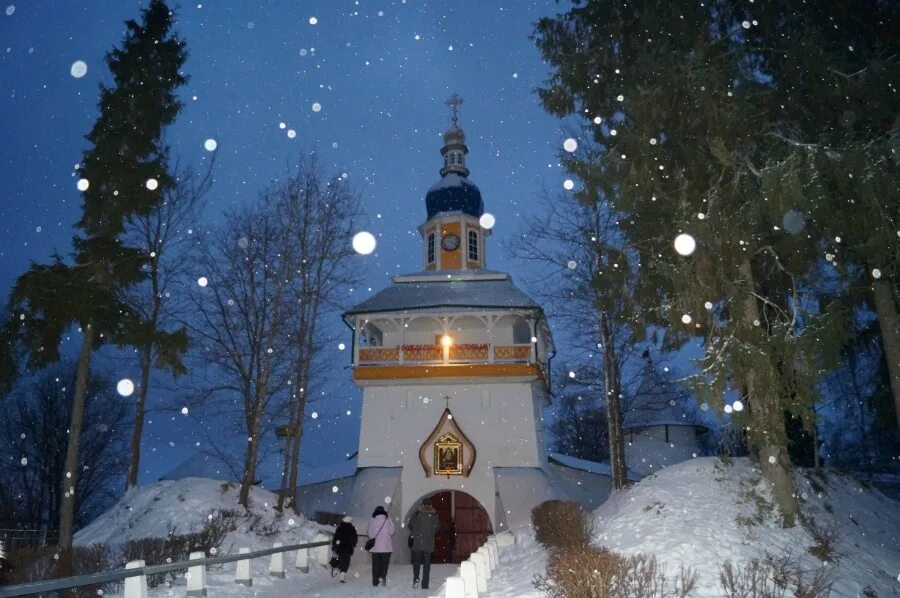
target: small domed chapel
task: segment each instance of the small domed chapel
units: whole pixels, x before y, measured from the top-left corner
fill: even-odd
[[[509,274],[488,269],[488,243],[494,218],[485,213],[480,189],[468,178],[466,135],[458,124],[459,96],[450,97],[451,125],[443,137],[441,178],[425,196],[426,220],[418,227],[422,237],[421,271],[394,277],[390,285],[342,315],[353,333],[352,377],[362,392],[361,428],[355,471],[349,478],[298,488],[298,507],[309,515],[347,512],[365,522],[376,504],[386,504],[392,518],[404,523],[424,498],[432,501],[443,523],[434,558],[435,562],[460,562],[481,545],[487,535],[529,523],[531,507],[551,498],[571,499],[573,493],[593,496],[597,504],[608,496],[609,478],[547,462],[541,412],[548,403],[548,368],[555,346],[543,309],[515,285]]]

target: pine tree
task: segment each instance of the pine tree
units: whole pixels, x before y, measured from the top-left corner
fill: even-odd
[[[695,388],[702,398],[722,407],[726,389],[739,390],[745,408],[736,416],[765,475],[772,483],[785,526],[795,525],[797,506],[791,474],[785,418],[788,413],[812,427],[818,372],[840,346],[839,318],[830,305],[810,307],[818,296],[803,284],[819,261],[819,237],[804,229],[805,220],[795,209],[822,194],[821,184],[786,144],[772,133],[775,94],[780,82],[760,70],[760,51],[748,45],[742,32],[755,25],[728,2],[698,3],[661,0],[638,6],[629,2],[579,2],[567,13],[539,22],[535,41],[554,70],[546,88],[540,92],[546,110],[561,117],[577,114],[593,125],[593,141],[607,148],[598,176],[591,176],[591,165],[576,154],[574,160],[589,177],[585,184],[604,188],[622,218],[623,234],[641,251],[639,302],[668,320],[666,345],[676,347],[691,338],[702,338],[705,350]],[[697,251],[685,257],[672,248],[674,239],[682,233],[696,241]],[[777,21],[758,25],[777,28]]]
[[[65,550],[72,546],[74,491],[80,468],[78,451],[92,351],[109,342],[126,344],[137,323],[120,297],[123,290],[141,280],[147,256],[122,241],[126,223],[132,218],[149,213],[161,201],[162,195],[173,183],[167,167],[168,149],[161,139],[164,128],[173,122],[182,107],[174,91],[187,81],[180,71],[186,57],[184,45],[172,31],[173,14],[162,0],[151,0],[149,7],[143,10],[141,23],[129,19],[122,47],[111,50],[105,58],[116,84],[111,88],[101,85],[98,118],[87,138],[93,146],[85,152],[80,175],[88,183],[83,193],[82,215],[77,224],[72,264],[57,255],[49,265],[35,264],[17,279],[9,299],[10,324],[7,328],[25,348],[30,368],[38,368],[59,360],[59,345],[69,326],[76,325],[82,337],[70,426],[60,512],[59,547]]]
[[[900,274],[900,152],[900,103],[896,91],[900,81],[900,5],[872,0],[830,6],[824,11],[799,1],[761,4],[755,16],[761,23],[778,23],[778,27],[751,27],[745,34],[748,46],[759,49],[755,67],[777,82],[767,100],[772,109],[768,134],[792,155],[800,182],[819,186],[820,193],[806,196],[806,203],[797,206],[822,232],[823,244],[819,251],[829,254],[828,269],[841,280],[848,305],[862,304],[876,312],[898,422],[900,428],[900,323],[898,281]]]

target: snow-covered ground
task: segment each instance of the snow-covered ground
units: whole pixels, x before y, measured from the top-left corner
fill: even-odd
[[[254,550],[271,547],[274,542],[295,543],[311,540],[321,527],[287,510],[283,516],[274,509],[277,499],[275,494],[257,487],[251,487],[249,514],[238,503],[239,485],[205,478],[186,478],[178,481],[162,481],[138,487],[127,492],[114,507],[80,530],[75,536],[75,545],[105,544],[115,549],[131,539],[166,537],[169,533],[184,534],[199,531],[214,512],[219,510],[235,512],[237,529],[227,535],[221,547],[221,553],[237,552],[238,547],[247,547]]]
[[[102,542],[115,549],[129,540],[152,537],[164,537],[172,531],[180,534],[199,530],[212,512],[219,510],[244,511],[237,503],[238,485],[205,478],[186,478],[178,481],[162,481],[131,490],[111,509],[76,534],[75,541],[79,546]],[[250,589],[234,583],[234,563],[212,568],[207,575],[210,596],[264,596],[270,598],[293,598],[297,596],[324,598],[363,598],[371,596],[388,596],[392,598],[423,598],[431,594],[420,589],[412,590],[412,567],[408,564],[392,564],[389,570],[387,588],[373,587],[371,583],[371,567],[369,555],[361,548],[362,540],[352,560],[346,584],[330,575],[330,568],[317,566],[311,558],[309,573],[302,573],[294,567],[295,552],[286,553],[284,560],[286,577],[282,579],[271,576],[268,571],[269,558],[251,560],[253,584]],[[241,546],[256,550],[271,547],[274,542],[295,543],[311,540],[322,527],[304,519],[302,515],[279,516],[273,507],[278,497],[272,493],[254,486],[251,490],[251,507],[249,515],[239,515],[236,520],[239,529],[228,534],[219,554],[236,553]],[[485,598],[514,598],[534,589],[531,585],[532,573],[516,576],[510,568],[496,581],[492,581]],[[431,590],[436,592],[448,576],[457,574],[458,565],[433,565],[431,572]],[[185,582],[183,577],[171,584],[149,589],[150,597],[185,596]],[[533,539],[528,546],[511,549],[509,556],[543,571],[543,565],[532,557],[524,560],[523,556],[534,551]],[[398,547],[398,560],[408,561],[407,548]]]
[[[804,513],[823,529],[833,527],[838,532],[834,558],[825,563],[807,552],[817,542],[803,526],[783,530],[778,524],[769,489],[760,472],[748,459],[737,459],[728,466],[716,458],[699,458],[666,468],[614,496],[594,512],[595,543],[617,552],[655,554],[671,567],[690,566],[698,572],[701,584],[695,596],[721,596],[718,581],[719,564],[728,559],[737,564],[766,555],[790,555],[799,560],[807,571],[823,566],[833,572],[835,596],[859,596],[868,584],[880,597],[900,595],[900,504],[850,477],[835,473],[797,472],[796,483]]]
[[[692,567],[699,575],[699,588],[691,595],[701,598],[722,596],[718,583],[719,565],[728,559],[738,565],[767,554],[792,556],[808,571],[823,566],[834,576],[833,596],[862,596],[868,586],[879,597],[900,596],[900,504],[855,479],[839,473],[797,472],[797,484],[804,514],[823,530],[832,527],[838,532],[833,557],[825,562],[807,552],[817,542],[806,526],[783,530],[778,524],[770,492],[758,469],[746,458],[727,465],[716,458],[698,458],[665,469],[614,495],[593,513],[595,544],[618,552],[655,554],[672,572],[682,565]],[[116,507],[76,536],[77,543],[105,542],[116,544],[130,537],[164,536],[173,520],[184,526],[183,532],[200,525],[211,509],[235,509],[237,488],[222,490],[221,482],[195,478],[176,482],[160,482],[128,493]],[[285,557],[286,579],[277,579],[267,574],[268,558],[252,562],[254,584],[250,591],[233,583],[234,564],[208,572],[210,595],[283,597],[360,598],[368,596],[421,597],[431,594],[411,588],[412,570],[409,564],[391,564],[387,588],[372,588],[368,555],[359,548],[353,559],[347,584],[340,584],[326,568],[313,566],[307,575],[294,569],[292,552]],[[533,584],[535,575],[544,573],[548,554],[527,534],[519,534],[521,543],[501,552],[502,565],[490,582],[486,598],[540,598]],[[274,536],[243,528],[230,534],[222,551],[234,553],[239,545],[256,549],[271,546],[272,542],[309,540],[320,528],[297,515],[292,525],[274,516],[272,494],[260,489],[253,489],[253,513],[277,531]],[[456,565],[434,565],[431,590],[436,590],[448,575],[456,574]],[[184,595],[183,578],[171,587],[159,587],[150,591],[152,597]],[[405,547],[400,547],[397,555],[406,561]]]

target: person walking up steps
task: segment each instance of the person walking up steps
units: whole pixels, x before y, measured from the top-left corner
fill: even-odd
[[[358,541],[358,535],[354,525],[352,523],[352,519],[349,515],[342,518],[342,522],[336,528],[332,543],[332,549],[337,554],[338,564],[338,568],[340,572],[340,583],[346,583],[346,573],[347,573],[352,555]]]
[[[378,506],[374,511],[368,526],[367,534],[369,538],[365,547],[371,552],[372,560],[372,568],[373,586],[381,585],[386,588],[386,578],[392,550],[392,542],[391,538],[394,534],[395,530],[394,526],[383,506]]]
[[[418,510],[412,517],[409,522],[411,557],[413,568],[413,588],[418,588],[420,567],[422,568],[421,589],[428,589],[432,556],[435,548],[435,538],[441,527],[440,522],[435,509],[428,500],[423,500]]]

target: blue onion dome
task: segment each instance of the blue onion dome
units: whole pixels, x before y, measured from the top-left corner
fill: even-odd
[[[460,173],[456,172],[447,172],[442,179],[428,190],[426,197],[427,216],[429,219],[439,213],[446,212],[460,212],[478,218],[485,212],[481,193],[477,186]]]

